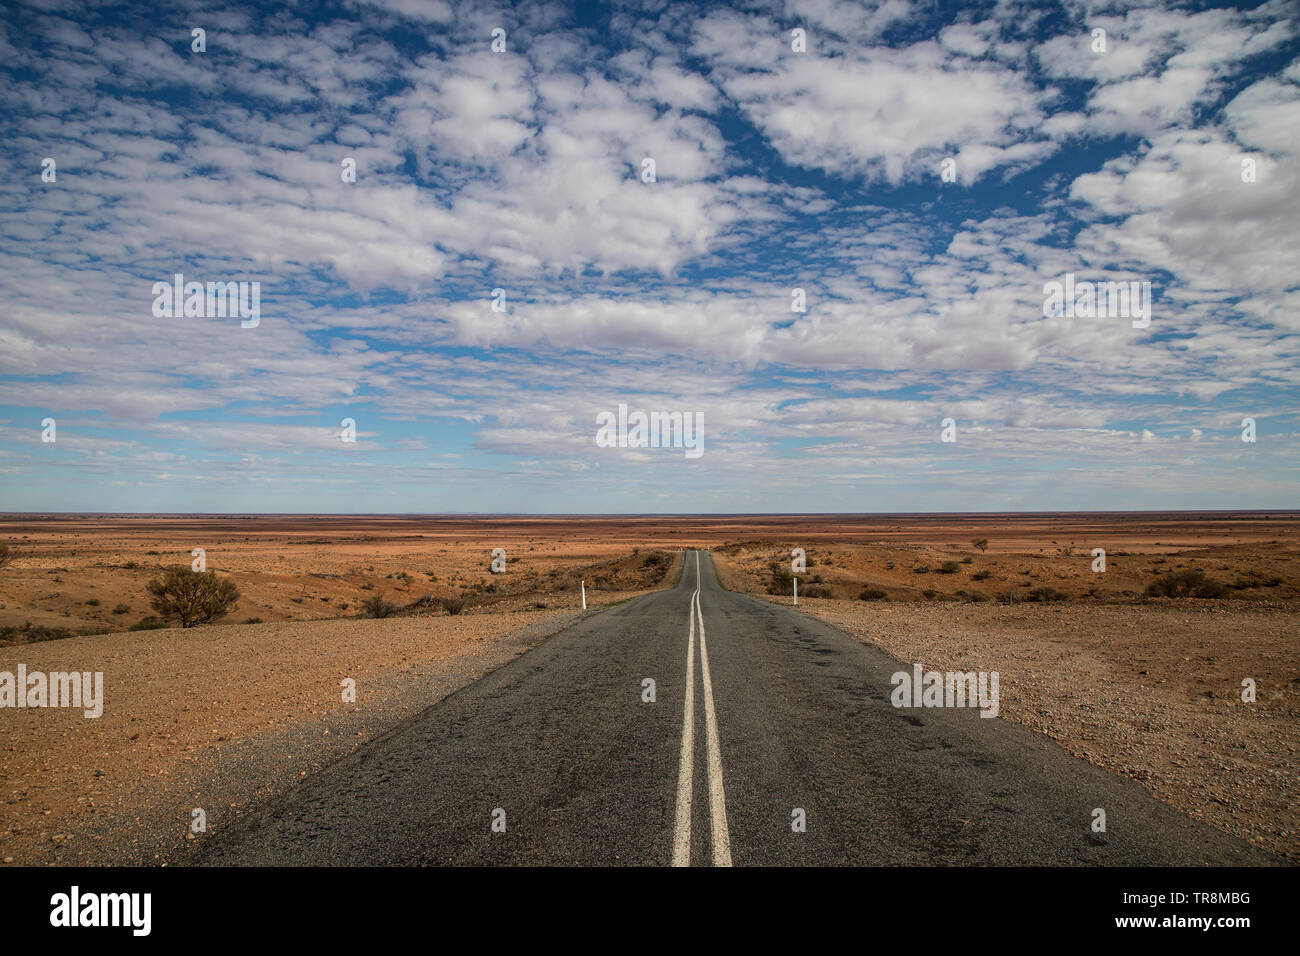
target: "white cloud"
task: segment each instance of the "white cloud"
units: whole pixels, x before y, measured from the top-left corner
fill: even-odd
[[[775,24],[762,18],[746,20],[731,14],[712,14],[699,24],[694,51],[714,63],[716,80],[789,163],[828,170],[836,175],[897,182],[914,175],[938,176],[938,158],[954,153],[962,154],[961,174],[969,183],[996,166],[1046,157],[1055,147],[1037,136],[1048,94],[1035,87],[1023,72],[999,62],[968,57],[962,51],[975,48],[974,38],[991,33],[990,28],[967,27],[944,36],[944,43],[925,41],[901,48],[847,44],[833,53],[818,48],[802,54],[791,51]]]

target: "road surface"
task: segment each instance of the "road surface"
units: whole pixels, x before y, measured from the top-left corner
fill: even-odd
[[[721,589],[708,552],[688,552],[678,585],[589,616],[302,783],[230,829],[209,834],[194,861],[211,865],[544,865],[756,865],[1033,864],[1090,865],[1273,864],[1279,859],[1159,803],[1138,785],[1072,757],[1051,741],[1005,720],[981,718],[977,709],[893,707],[891,674],[911,667],[803,613]],[[1106,833],[1092,832],[1093,809],[1105,809]]]

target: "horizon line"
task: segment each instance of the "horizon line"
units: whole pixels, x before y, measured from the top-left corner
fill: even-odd
[[[1243,514],[1257,515],[1278,514],[1300,516],[1300,508],[1274,508],[1090,510],[1000,511],[854,512],[594,512],[259,512],[255,511],[201,512],[18,511],[0,511],[0,518],[83,517],[181,517],[198,518],[269,517],[337,518],[487,518],[500,517],[523,518],[686,518],[849,517],[1052,516],[1067,515],[1220,515]]]

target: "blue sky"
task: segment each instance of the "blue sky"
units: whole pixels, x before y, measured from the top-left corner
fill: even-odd
[[[1224,509],[1295,507],[1300,311],[1300,13],[1293,4],[796,2],[499,5],[416,0],[258,5],[52,3],[6,4],[0,24],[0,455],[2,511],[321,512],[711,512]],[[596,416],[619,406],[702,415],[706,452],[596,447]],[[1152,319],[1045,317],[1044,285],[1069,273],[1082,280],[1150,282]],[[153,283],[259,281],[262,319],[154,316]],[[340,440],[342,419],[356,420],[357,441]],[[1242,419],[1255,419],[1256,442],[1242,442]],[[791,311],[794,288],[805,290],[806,312]],[[41,441],[45,418],[55,419],[57,441]]]

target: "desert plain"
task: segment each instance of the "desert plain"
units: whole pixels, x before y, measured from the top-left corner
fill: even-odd
[[[1137,781],[1170,805],[1291,860],[1300,860],[1300,653],[1300,512],[1244,512],[979,515],[576,516],[0,515],[0,541],[9,545],[9,564],[0,569],[0,669],[103,671],[106,689],[103,717],[50,709],[0,709],[0,858],[6,864],[185,862],[197,808],[210,829],[220,828],[310,773],[530,648],[583,614],[674,583],[682,549],[710,548],[724,586],[791,606],[797,577],[800,607],[905,661],[936,669],[1000,671],[1002,717],[1049,736],[1073,754]],[[205,568],[236,583],[240,600],[221,621],[188,629],[157,619],[146,584],[169,565],[192,566],[198,548]],[[1196,596],[1156,596],[1160,581],[1189,576],[1207,583]],[[356,687],[355,701],[339,691],[348,680]]]

